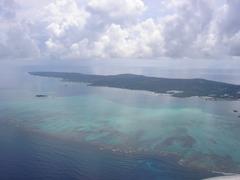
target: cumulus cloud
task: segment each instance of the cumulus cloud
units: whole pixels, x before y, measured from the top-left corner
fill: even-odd
[[[111,0],[89,0],[88,5],[89,8],[96,12],[102,13],[106,15],[111,18],[115,19],[124,18],[129,18],[138,16],[142,14],[146,9],[146,7],[143,1],[141,0],[130,0],[132,1],[126,0],[113,1]]]
[[[173,12],[165,17],[162,22],[164,25],[164,33],[163,35],[165,40],[166,56],[181,57],[187,56],[185,57],[200,56],[207,55],[208,51],[209,45],[206,41],[209,34],[209,29],[211,26],[211,21],[214,15],[214,10],[210,5],[209,1],[199,0],[189,0],[177,1],[173,0],[166,3],[166,8],[170,8]],[[210,43],[210,46],[215,45]],[[203,45],[203,49],[201,49]],[[212,47],[209,48],[212,49]]]
[[[71,56],[77,58],[77,57],[90,58],[92,57],[97,58],[120,58],[118,57],[127,58],[143,58],[147,57],[151,58],[155,55],[159,55],[164,54],[164,40],[162,36],[162,27],[160,24],[156,24],[153,19],[148,19],[135,25],[124,27],[118,24],[112,24],[107,27],[104,32],[100,34],[98,38],[93,41],[86,39],[79,42],[74,43],[71,47]]]
[[[28,8],[34,5],[22,0],[0,0],[0,30],[0,46],[2,47],[0,51],[0,56],[11,56],[24,58],[30,56],[35,57],[37,54],[41,56],[53,56],[57,58],[71,58],[80,59],[103,58],[156,58],[165,57],[214,58],[222,56],[240,56],[240,22],[238,18],[238,11],[240,8],[240,1],[238,0],[174,0],[163,0],[158,2],[159,12],[154,12],[154,16],[150,17],[146,15],[152,9],[146,6],[145,0],[120,0],[116,1],[108,0],[57,0],[43,1],[38,7]],[[19,50],[15,52],[9,50],[9,46]],[[20,15],[25,13],[25,17]],[[14,41],[14,37],[19,42]],[[25,52],[28,48],[29,52]],[[148,3],[154,0],[149,0]]]
[[[16,10],[18,6],[17,5],[15,1],[11,0],[0,0],[0,54],[0,59],[6,59],[27,58],[38,57],[40,52],[35,42],[29,34],[28,35],[27,29],[24,25],[24,23],[22,24],[16,20]]]
[[[45,13],[44,20],[48,22],[47,29],[50,32],[55,36],[63,36],[66,32],[67,31],[71,31],[71,29],[75,28],[79,30],[83,29],[86,24],[87,20],[90,15],[89,13],[82,8],[78,7],[77,3],[73,0],[59,0],[52,3],[45,7]]]
[[[39,50],[34,41],[26,34],[22,28],[16,25],[12,25],[10,29],[7,29],[7,31],[5,35],[5,41],[2,41],[0,44],[0,49],[1,49],[0,53],[0,57],[5,58],[25,58],[38,57],[39,53]]]
[[[4,20],[6,19],[10,19],[14,18],[16,14],[15,15],[15,10],[17,5],[14,0],[1,0],[0,3],[0,18]]]
[[[103,57],[122,57],[129,58],[133,57],[138,58],[151,57],[155,55],[160,55],[164,53],[164,40],[162,36],[162,28],[160,24],[156,24],[153,19],[148,19],[144,21],[132,26],[126,27],[121,27],[120,25],[112,24],[108,27],[104,33],[100,36],[96,43],[95,49],[101,49]]]

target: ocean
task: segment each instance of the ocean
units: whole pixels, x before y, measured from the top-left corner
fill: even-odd
[[[240,153],[239,128],[240,124],[239,113],[240,101],[207,101],[199,97],[183,98],[176,98],[165,95],[159,95],[144,91],[138,91],[101,87],[90,87],[82,83],[65,82],[58,79],[37,77],[31,76],[25,71],[19,71],[8,81],[3,79],[0,91],[0,179],[94,179],[151,179],[155,180],[198,179],[217,176],[222,174],[216,172],[238,173],[240,169]],[[239,84],[238,71],[228,70],[210,70],[202,69],[197,71],[145,69],[141,71],[136,71],[147,75],[165,77],[192,78],[196,77]],[[78,72],[92,73],[85,67]],[[44,94],[48,97],[35,97],[39,94]],[[105,70],[102,74],[112,73]]]

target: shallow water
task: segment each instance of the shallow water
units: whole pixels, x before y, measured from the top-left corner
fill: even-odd
[[[143,91],[134,91],[110,88],[89,87],[84,84],[62,82],[57,79],[33,77],[26,75],[27,83],[19,88],[1,89],[0,103],[1,141],[5,148],[1,149],[3,158],[7,165],[2,171],[7,169],[16,170],[15,178],[20,174],[26,177],[30,174],[19,172],[19,171],[33,169],[35,173],[30,176],[43,178],[40,172],[46,168],[55,169],[49,172],[49,179],[63,179],[71,176],[74,180],[79,177],[93,179],[107,179],[112,177],[122,179],[124,175],[133,179],[137,177],[157,179],[157,178],[172,179],[179,177],[179,179],[198,179],[214,175],[203,171],[194,171],[193,168],[230,172],[239,172],[240,158],[240,142],[238,138],[240,134],[239,130],[240,120],[237,113],[232,111],[239,108],[239,101],[208,101],[198,98],[175,98],[164,95],[158,95]],[[36,98],[35,94],[48,94],[48,98]],[[166,160],[166,157],[174,157],[174,159]],[[92,144],[94,148],[84,146]],[[87,158],[82,164],[82,158]],[[56,154],[52,158],[49,154]],[[40,160],[42,164],[35,164]],[[19,167],[24,163],[23,169]],[[113,177],[116,172],[118,177]],[[176,162],[184,166],[179,166]]]

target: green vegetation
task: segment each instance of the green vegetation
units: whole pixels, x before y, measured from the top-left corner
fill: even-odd
[[[237,85],[220,82],[207,80],[203,79],[171,79],[165,78],[149,77],[141,75],[128,74],[112,75],[92,75],[77,73],[51,72],[30,72],[31,75],[41,76],[48,77],[61,78],[66,81],[88,83],[89,86],[95,86],[110,87],[126,89],[137,90],[143,90],[150,91],[156,93],[165,93],[170,94],[175,97],[193,97],[191,96],[208,97],[214,99],[219,99],[236,100],[240,99],[240,85]]]

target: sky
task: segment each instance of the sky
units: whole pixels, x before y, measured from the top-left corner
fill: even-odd
[[[113,61],[123,59],[127,62],[133,59],[140,62],[152,60],[161,61],[171,61],[175,59],[188,59],[190,64],[201,64],[202,60],[207,61],[222,59],[226,62],[230,60],[238,61],[240,54],[240,21],[239,17],[240,5],[240,0],[40,0],[0,0],[0,61],[9,61],[13,63],[24,63],[32,61],[58,61],[75,62],[95,60],[106,60]]]

